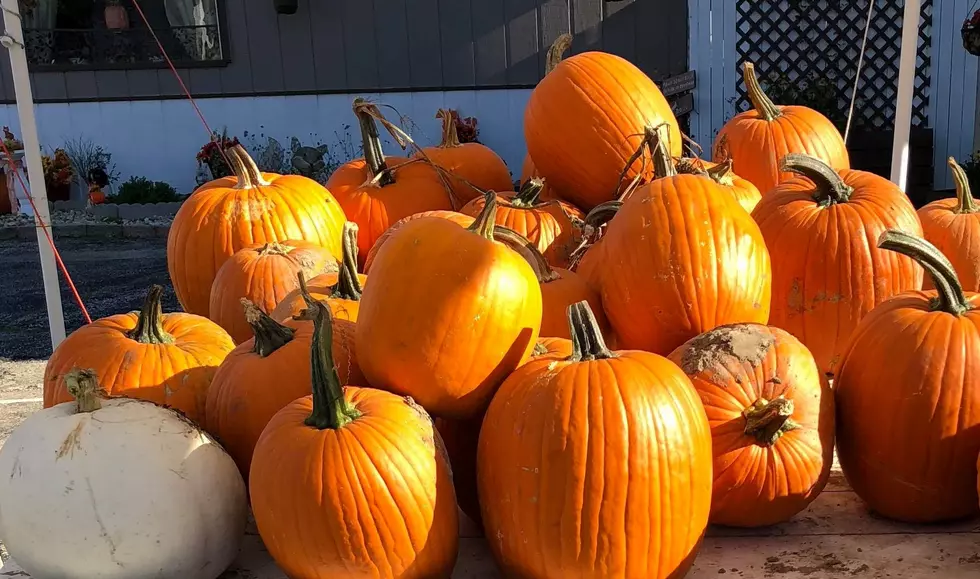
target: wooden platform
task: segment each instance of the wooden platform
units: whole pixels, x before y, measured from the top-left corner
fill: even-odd
[[[942,526],[913,526],[898,524],[869,515],[857,497],[848,488],[839,471],[835,471],[828,487],[809,509],[787,524],[760,530],[710,529],[689,579],[705,579],[722,577],[800,579],[834,579],[845,577],[908,579],[938,578],[952,579],[980,577],[980,519]],[[468,519],[461,529],[460,553],[454,577],[469,579],[495,579],[501,577],[483,540]],[[287,579],[270,558],[255,530],[251,526],[237,564],[219,579]],[[12,560],[0,567],[0,577],[25,578],[29,577]]]

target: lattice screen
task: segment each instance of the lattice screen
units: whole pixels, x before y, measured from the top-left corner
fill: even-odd
[[[825,90],[819,92],[827,104],[822,111],[837,122],[847,117],[869,1],[876,1],[875,16],[872,21],[855,111],[854,125],[875,128],[889,127],[893,122],[899,67],[904,1],[898,0],[736,0],[739,62],[737,111],[747,110],[749,106],[741,79],[741,65],[746,58],[753,61],[764,85],[784,94],[778,87],[797,87],[801,78],[805,80],[814,75],[826,79]],[[916,126],[927,126],[930,85],[931,45],[933,0],[922,0],[912,122]]]

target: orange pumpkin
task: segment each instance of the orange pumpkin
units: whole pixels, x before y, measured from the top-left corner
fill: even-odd
[[[850,170],[838,172],[816,159],[800,155],[788,155],[784,161],[783,169],[801,176],[784,182],[764,197],[752,214],[772,252],[773,290],[770,323],[788,331],[801,340],[813,354],[821,371],[834,375],[850,336],[861,319],[877,305],[898,293],[919,288],[922,281],[922,270],[910,258],[875,247],[875,241],[887,229],[896,229],[921,237],[922,229],[913,207],[905,194],[889,181],[872,173]]]
[[[459,509],[478,526],[482,526],[482,522],[477,488],[476,455],[483,415],[478,416],[460,420],[441,418],[434,418],[434,424],[443,440],[452,469],[454,487]]]
[[[534,165],[533,161],[529,155],[525,155],[522,167],[521,177],[518,183],[526,183],[533,179],[540,179],[541,176]],[[545,182],[538,198],[541,202],[556,201],[562,201],[561,195],[555,191],[555,188],[549,183]]]
[[[327,249],[311,243],[299,240],[288,240],[280,243],[276,242],[250,245],[238,251],[219,268],[212,286],[210,301],[209,317],[225,329],[237,345],[252,337],[252,329],[245,318],[240,301],[243,297],[255,303],[264,311],[271,311],[288,295],[298,288],[297,274],[301,272],[310,277],[337,271],[337,262]]]
[[[312,395],[293,401],[273,416],[256,445],[249,476],[250,502],[261,539],[285,575],[298,579],[318,579],[324,577],[450,577],[458,551],[458,518],[451,471],[441,439],[428,416],[413,400],[370,388],[343,387],[338,379],[331,354],[331,313],[325,305],[310,298],[306,318],[312,318],[314,328],[311,351]]]
[[[449,173],[446,177],[449,182],[455,207],[461,207],[474,198],[482,197],[481,190],[509,191],[513,186],[509,170],[503,160],[490,148],[477,142],[461,143],[458,138],[456,120],[459,114],[453,109],[439,109],[436,115],[442,122],[442,139],[438,146],[426,148],[412,156],[419,158],[425,158]]]
[[[747,62],[743,66],[745,84],[753,109],[739,114],[725,124],[716,137],[713,149],[713,161],[720,163],[731,158],[734,172],[751,182],[765,195],[781,182],[793,176],[781,170],[780,163],[785,156],[792,153],[804,154],[817,158],[837,170],[850,169],[850,161],[843,138],[830,120],[815,110],[802,106],[777,106],[763,91],[756,76],[753,63]]]
[[[206,316],[209,312],[211,288],[217,271],[234,253],[252,244],[301,239],[327,248],[336,259],[341,257],[340,232],[345,219],[343,210],[326,189],[315,181],[301,176],[260,173],[256,165],[240,145],[225,150],[236,177],[218,179],[200,187],[183,203],[175,216],[168,235],[167,256],[169,272],[178,300],[186,312]]]
[[[616,199],[626,184],[637,177],[648,179],[653,177],[649,161],[643,152],[637,159],[634,154],[641,149],[645,131],[665,123],[669,126],[669,150],[673,156],[681,156],[682,139],[677,121],[669,104],[654,82],[630,62],[616,55],[593,51],[576,55],[562,61],[547,73],[532,92],[525,110],[524,133],[528,151],[540,175],[566,199],[586,211],[605,201]]]
[[[837,449],[842,469],[853,490],[874,512],[889,518],[912,523],[934,523],[978,515],[977,458],[980,453],[980,390],[976,387],[980,371],[980,293],[964,292],[949,261],[930,243],[897,230],[883,233],[877,246],[906,255],[925,267],[938,290],[908,292],[880,303],[860,322],[843,356],[834,386],[837,408]]]
[[[714,459],[714,484],[710,519],[712,523],[740,527],[761,527],[785,522],[803,510],[820,494],[828,480],[833,460],[834,438],[834,398],[827,379],[819,370],[812,356],[801,342],[785,331],[757,324],[734,324],[719,327],[688,341],[670,355],[670,359],[681,367],[691,380],[704,405],[711,428]]]
[[[937,247],[952,263],[965,290],[980,293],[980,206],[972,196],[967,175],[951,156],[948,163],[953,173],[956,190],[956,197],[934,201],[919,209],[918,213],[922,226],[925,239]],[[923,289],[934,289],[930,278],[925,277]]]
[[[385,157],[375,119],[384,120],[377,106],[357,97],[352,107],[360,125],[364,155],[337,168],[328,180],[326,186],[344,209],[347,219],[356,223],[360,229],[358,243],[361,267],[369,251],[380,235],[398,220],[421,211],[453,209],[451,198],[442,177],[431,165],[421,159],[409,160],[403,157]],[[384,121],[397,140],[401,138],[392,125]]]
[[[709,177],[731,194],[747,212],[751,213],[762,197],[760,191],[749,181],[738,176],[732,171],[733,163],[731,159],[718,163],[705,162],[699,159],[684,159],[678,166],[678,172],[699,174]]]
[[[435,217],[444,218],[465,227],[469,227],[474,220],[471,216],[453,211],[438,210],[436,211],[427,211],[414,214],[404,218],[395,223],[380,236],[370,250],[364,262],[363,270],[366,275],[369,272],[377,253],[391,235],[405,224],[419,218],[428,217]]]
[[[417,219],[402,226],[381,248],[372,267],[371,280],[362,297],[355,338],[360,365],[370,385],[404,395],[410,395],[436,417],[465,418],[480,414],[503,379],[529,357],[536,341],[542,317],[541,291],[534,272],[521,255],[493,240],[496,197],[488,192],[486,208],[469,228],[435,217]]]
[[[570,358],[533,360],[515,371],[503,384],[489,406],[481,429],[477,457],[478,489],[487,543],[506,577],[637,577],[660,579],[682,577],[692,565],[708,522],[711,500],[712,458],[709,424],[691,382],[677,366],[659,355],[638,351],[609,351],[585,301],[569,308],[574,350]]]
[[[679,174],[665,153],[662,131],[654,143],[657,180],[641,187],[626,199],[608,226],[601,242],[603,260],[595,265],[605,312],[623,348],[668,354],[690,338],[721,325],[743,322],[766,323],[769,316],[771,285],[771,269],[769,252],[757,225],[732,196],[712,180],[698,175]]]
[[[68,392],[64,377],[76,367],[93,370],[107,395],[140,399],[170,407],[181,412],[194,422],[203,423],[207,393],[217,368],[234,346],[230,337],[220,326],[201,316],[183,313],[162,314],[161,299],[163,288],[157,284],[150,288],[141,311],[110,316],[81,327],[70,335],[55,349],[45,368],[42,405],[46,408],[75,399]]]
[[[573,350],[573,344],[570,339],[560,338],[553,338],[543,337],[538,340],[530,360],[536,360],[548,357],[566,358],[572,354]]]

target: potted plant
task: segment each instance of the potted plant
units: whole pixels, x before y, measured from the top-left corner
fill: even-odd
[[[75,178],[75,174],[70,160],[64,149],[57,148],[52,155],[42,155],[42,165],[47,196],[50,201],[67,201],[70,197],[71,186]]]
[[[980,10],[976,10],[970,17],[965,20],[961,30],[961,34],[964,47],[968,53],[976,56],[980,56]]]
[[[128,29],[130,24],[129,20],[128,13],[120,0],[106,0],[104,11],[105,24],[108,29],[115,30],[119,30]]]

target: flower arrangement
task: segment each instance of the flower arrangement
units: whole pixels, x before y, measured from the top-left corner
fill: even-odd
[[[7,126],[3,126],[3,143],[7,150],[11,151],[22,150],[24,147],[23,142],[16,138]]]
[[[221,152],[230,147],[240,144],[237,137],[228,138],[226,130],[219,134],[215,132],[210,141],[201,148],[196,157],[200,169],[206,166],[210,173],[210,179],[215,179],[232,175],[234,171],[226,164]]]
[[[42,155],[42,165],[45,184],[48,194],[48,198],[52,200],[68,200],[71,185],[75,179],[75,173],[69,157],[63,148],[58,148],[50,155]]]
[[[980,56],[980,10],[976,10],[970,17],[965,20],[961,30],[961,34],[964,47],[968,53],[976,56]]]
[[[457,135],[460,143],[479,143],[479,133],[478,122],[475,117],[467,117],[463,118],[458,115],[454,115],[454,120],[456,124]]]

